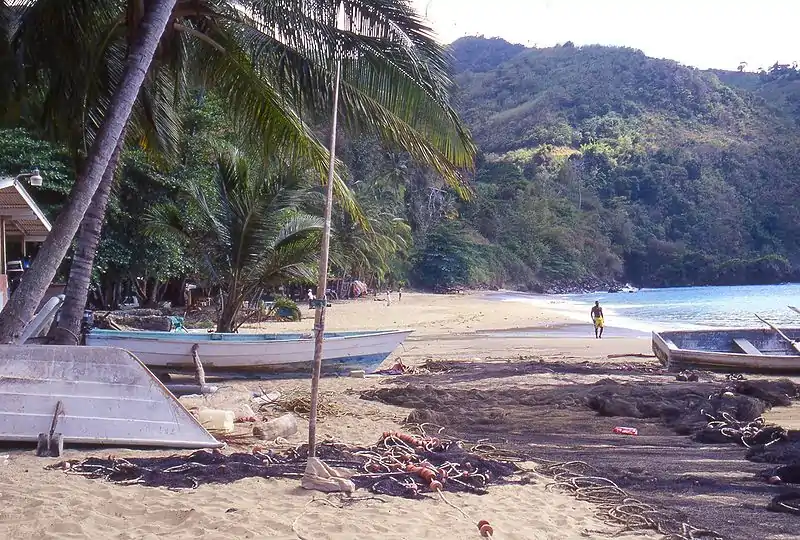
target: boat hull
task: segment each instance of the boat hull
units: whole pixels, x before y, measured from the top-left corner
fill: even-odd
[[[654,332],[652,336],[652,349],[657,358],[671,371],[679,371],[691,367],[720,371],[764,373],[800,373],[800,357],[787,342],[770,329],[722,329],[694,331]],[[800,328],[787,328],[782,330],[795,341],[800,335]],[[757,354],[749,354],[735,344],[737,340],[744,343],[746,348],[752,347]]]
[[[49,433],[57,403],[61,402],[61,410],[54,431],[61,434],[65,443],[184,448],[212,448],[221,446],[145,366],[130,353],[119,349],[27,345],[23,346],[0,346],[0,441],[36,442],[40,433]]]
[[[195,369],[192,351],[195,345],[205,371],[211,374],[293,375],[311,372],[314,353],[314,340],[311,335],[293,334],[197,334],[154,332],[119,332],[102,330],[89,332],[86,339],[87,345],[113,347],[125,349],[133,353],[146,365],[156,371],[179,373],[184,372],[193,373]],[[346,374],[353,370],[374,371],[405,339],[412,331],[387,331],[379,332],[326,334],[323,350],[322,372],[326,375]]]

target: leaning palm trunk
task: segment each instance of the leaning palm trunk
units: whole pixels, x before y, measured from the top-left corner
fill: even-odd
[[[113,185],[124,142],[124,136],[121,136],[107,168],[87,210],[80,227],[65,293],[65,300],[54,335],[54,343],[64,345],[78,345],[83,312],[86,306],[93,265],[101,235],[104,217]]]
[[[100,183],[120,139],[159,42],[170,19],[176,0],[154,0],[141,25],[141,31],[128,59],[122,82],[115,92],[106,116],[90,150],[83,173],[78,178],[73,188],[68,202],[61,212],[34,263],[7,305],[0,314],[0,343],[10,343],[31,319],[35,312],[66,253]]]

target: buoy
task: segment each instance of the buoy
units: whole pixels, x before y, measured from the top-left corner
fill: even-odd
[[[478,528],[480,533],[482,537],[491,537],[493,534],[493,529],[490,525],[488,521],[484,520],[478,521]]]
[[[436,480],[432,480],[429,485],[430,489],[433,491],[441,490],[443,488],[442,483]]]
[[[260,445],[255,445],[254,447],[253,445],[252,452],[254,454],[259,453],[263,451],[263,447],[259,446]]]

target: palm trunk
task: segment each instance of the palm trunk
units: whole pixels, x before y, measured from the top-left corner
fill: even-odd
[[[76,247],[65,292],[65,300],[54,336],[54,343],[64,345],[78,345],[83,313],[86,305],[93,264],[100,238],[105,214],[125,138],[121,137],[114,152],[101,182],[84,217],[79,230]]]
[[[223,306],[219,317],[216,331],[220,333],[229,333],[234,331],[235,320],[241,306],[241,302],[236,300],[232,294],[230,298],[225,298]]]
[[[36,259],[8,303],[0,314],[0,343],[11,343],[32,318],[68,249],[100,183],[125,128],[140,89],[177,0],[154,0],[142,22],[139,35],[128,59],[122,82],[116,90],[99,132],[90,150],[84,169],[72,189],[69,200],[57,219]]]

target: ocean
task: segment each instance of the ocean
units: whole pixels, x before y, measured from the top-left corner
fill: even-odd
[[[520,301],[538,305],[546,305],[547,309],[558,311],[577,321],[590,322],[589,312],[595,301],[599,301],[604,311],[606,326],[610,329],[615,327],[642,332],[667,330],[718,327],[760,327],[765,326],[755,317],[756,313],[774,324],[789,326],[800,326],[800,314],[794,312],[786,306],[800,306],[800,283],[762,286],[699,287],[644,289],[631,293],[613,293],[601,292],[590,294],[552,295],[530,295],[522,293],[504,292],[498,293],[499,299],[510,301]]]

